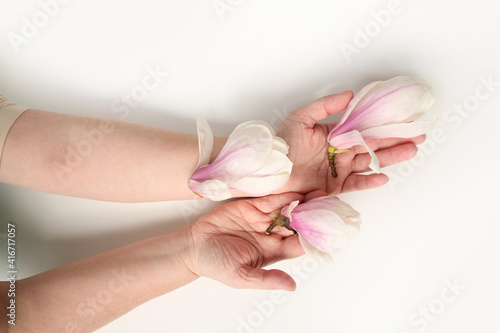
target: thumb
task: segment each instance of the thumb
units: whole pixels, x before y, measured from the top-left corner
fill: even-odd
[[[306,125],[313,126],[317,122],[324,119],[330,115],[335,114],[340,112],[346,108],[353,97],[353,93],[350,89],[346,91],[338,94],[329,95],[316,100],[311,103],[303,108],[299,110],[304,119],[307,119]]]
[[[290,291],[294,291],[296,288],[296,283],[290,275],[280,270],[272,269],[273,270],[268,270],[246,266],[240,267],[240,279],[234,282],[233,286],[237,288],[252,289],[261,289],[274,290],[281,289]]]
[[[353,99],[353,93],[350,89],[346,91],[339,94],[331,95],[323,97],[324,101],[324,107],[327,114],[329,115],[338,113],[347,108],[348,104]]]

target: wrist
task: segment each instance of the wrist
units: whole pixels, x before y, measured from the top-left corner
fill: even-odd
[[[188,228],[183,228],[171,233],[148,240],[150,241],[152,251],[148,253],[149,260],[152,265],[149,265],[149,272],[159,278],[158,283],[161,292],[155,293],[158,295],[167,293],[184,285],[196,280],[199,276],[194,273],[187,264],[186,258],[189,258],[190,249],[192,247]]]
[[[168,235],[172,237],[176,244],[174,248],[175,248],[175,257],[178,263],[186,273],[194,279],[198,278],[199,276],[196,272],[194,262],[195,247],[196,247],[193,235],[192,229],[192,225],[189,225],[173,233]]]

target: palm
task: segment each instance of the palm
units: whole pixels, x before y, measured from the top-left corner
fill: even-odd
[[[271,196],[252,200],[236,201],[220,206],[200,219],[191,227],[193,239],[195,245],[191,255],[193,263],[191,269],[198,275],[213,278],[233,287],[239,288],[294,289],[294,283],[290,276],[283,272],[275,270],[268,271],[260,269],[279,260],[296,257],[302,254],[303,252],[297,237],[282,237],[292,234],[288,231],[278,231],[268,236],[264,232],[273,219],[272,212],[277,211],[287,204],[294,200],[301,200],[301,195],[290,193],[288,194]]]
[[[334,125],[316,123],[331,114],[338,113],[345,109],[352,98],[352,92],[346,92],[341,94],[328,96],[315,101],[310,104],[291,113],[280,125],[276,131],[278,136],[284,139],[290,147],[289,156],[294,165],[288,183],[277,192],[295,191],[305,193],[319,189],[331,194],[374,188],[385,184],[388,180],[387,176],[380,174],[363,175],[359,173],[367,172],[370,161],[369,155],[363,151],[361,146],[352,147],[348,152],[338,155],[335,161],[338,177],[332,177],[327,157],[328,144],[327,137]],[[423,137],[408,139],[396,139],[392,138],[377,140],[368,140],[367,144],[376,152],[382,167],[408,160],[415,155],[416,151],[415,143],[422,141]]]
[[[327,137],[329,132],[327,125],[321,124],[317,124],[312,127],[306,127],[298,121],[293,119],[289,119],[284,121],[277,130],[277,134],[285,140],[290,146],[289,157],[293,164],[292,174],[283,192],[292,189],[302,193],[306,193],[318,189],[330,193],[338,193],[332,183],[341,183],[345,178],[345,173],[338,170],[341,176],[330,181],[329,166],[326,153],[328,148]]]

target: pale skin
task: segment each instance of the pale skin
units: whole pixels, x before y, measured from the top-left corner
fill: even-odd
[[[333,124],[316,124],[321,120],[344,109],[352,97],[352,91],[319,99],[291,113],[277,129],[277,134],[290,145],[289,157],[295,165],[288,183],[273,195],[256,199],[241,200],[222,205],[193,224],[174,233],[142,241],[108,252],[71,263],[17,282],[16,294],[17,304],[16,326],[9,326],[10,332],[65,332],[74,327],[74,332],[90,332],[106,324],[145,302],[182,286],[201,276],[209,277],[236,288],[275,289],[295,290],[295,281],[283,271],[261,269],[274,262],[297,257],[304,253],[297,239],[290,231],[275,229],[269,237],[264,232],[273,218],[272,214],[294,200],[308,199],[315,196],[375,188],[387,182],[388,178],[382,174],[359,175],[368,170],[369,156],[356,146],[348,152],[340,154],[336,160],[338,177],[332,179],[326,157],[328,145],[326,138]],[[100,200],[124,202],[160,201],[198,198],[187,188],[187,182],[196,166],[198,158],[197,136],[157,128],[111,120],[105,123],[100,119],[73,116],[29,109],[17,119],[7,138],[0,166],[0,181],[45,192]],[[407,160],[416,154],[416,144],[424,140],[424,136],[411,139],[387,139],[368,142],[379,158],[382,167]],[[88,138],[89,133],[94,133],[94,143],[81,159],[66,160],[70,150]],[[6,310],[8,283],[0,284],[1,309]],[[113,296],[105,307],[92,303],[99,293]],[[215,159],[226,139],[216,137],[211,160]],[[123,288],[109,283],[113,279],[124,284],[131,283],[131,287]],[[235,198],[247,194],[234,191]],[[7,330],[7,323],[2,321],[1,329]],[[99,129],[103,137],[97,136],[95,129]],[[133,283],[145,280],[149,283]]]

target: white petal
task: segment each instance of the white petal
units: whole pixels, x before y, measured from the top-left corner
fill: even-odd
[[[319,250],[310,244],[303,236],[299,234],[299,241],[306,254],[310,255],[317,260],[322,263],[331,265],[333,263],[331,255],[328,253],[323,252]]]
[[[197,126],[199,149],[199,158],[198,163],[196,169],[202,166],[209,164],[210,158],[213,148],[213,134],[211,129],[207,121],[201,117],[197,116]]]
[[[252,120],[240,124],[235,128],[233,132],[236,131],[238,131],[242,128],[252,125],[256,125],[266,127],[273,136],[276,134],[274,130],[270,124],[264,121],[260,120]]]
[[[189,188],[194,192],[203,197],[215,201],[219,201],[231,198],[232,195],[226,183],[216,179],[212,179],[201,182],[198,182],[194,180],[190,179],[188,183]]]
[[[368,94],[358,106],[352,115],[358,117],[356,123],[356,129],[361,130],[374,126],[384,125],[393,123],[408,122],[416,119],[423,115],[430,107],[434,101],[434,98],[431,87],[428,83],[418,78],[403,76],[399,76],[384,82],[379,85]]]
[[[263,176],[272,175],[279,172],[288,172],[290,175],[292,168],[293,164],[288,157],[284,154],[280,152],[273,150],[270,155],[268,159],[261,168],[252,174],[252,176]]]
[[[260,124],[247,122],[245,126],[240,125],[232,132],[223,148],[216,159],[212,162],[210,171],[213,178],[227,179],[229,180],[238,179],[254,173],[265,165],[271,154],[273,146],[273,136],[268,127]]]
[[[291,221],[292,219],[291,214],[294,209],[299,205],[299,200],[298,200],[291,202],[288,206],[284,207],[281,211],[280,214],[286,217]]]
[[[286,155],[287,153],[288,155],[289,147],[285,141],[281,138],[276,136],[274,137],[273,146],[273,150],[279,151],[280,152]]]
[[[369,167],[372,170],[377,173],[380,173],[380,165],[378,159],[375,154],[368,146],[362,136],[357,130],[354,130],[349,132],[341,134],[330,139],[329,144],[337,149],[348,149],[354,146],[359,145],[363,145],[371,157],[371,161]]]
[[[408,138],[415,137],[422,134],[428,133],[436,124],[437,120],[432,120],[430,121],[416,121],[409,123],[403,123],[380,126],[370,128],[361,132],[362,135],[366,140],[371,139],[396,138]]]

